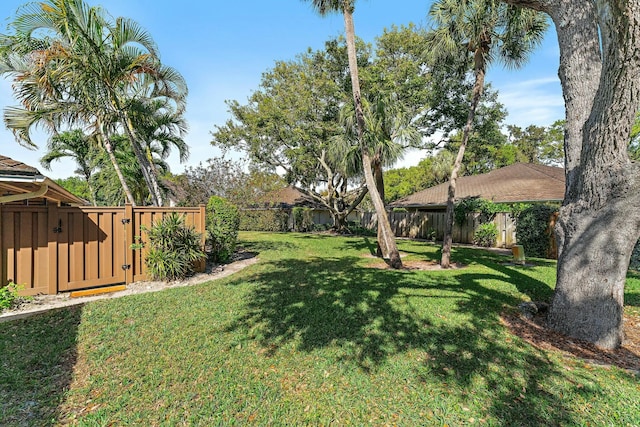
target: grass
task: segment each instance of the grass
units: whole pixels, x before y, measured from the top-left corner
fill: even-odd
[[[0,331],[0,425],[54,425],[66,423],[85,426],[120,425],[484,425],[640,425],[640,383],[636,375],[614,367],[598,367],[576,359],[539,350],[509,334],[499,321],[501,312],[515,310],[520,301],[551,299],[555,262],[535,259],[536,268],[503,266],[504,258],[483,250],[456,248],[453,259],[469,265],[464,269],[448,271],[392,271],[369,268],[374,260],[362,256],[372,251],[374,240],[317,235],[242,233],[243,247],[259,253],[260,262],[226,279],[190,287],[97,302],[4,324]],[[403,240],[399,247],[412,260],[438,259],[437,247]],[[640,277],[630,273],[626,292],[627,310],[639,310]]]

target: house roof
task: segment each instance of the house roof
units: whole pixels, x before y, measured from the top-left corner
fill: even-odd
[[[74,205],[87,205],[86,201],[74,195],[50,179],[43,175],[35,168],[5,156],[0,155],[0,204],[32,199],[45,199],[50,201]]]
[[[478,197],[500,203],[562,201],[564,197],[565,185],[565,178],[564,169],[545,165],[524,163],[516,163],[490,172],[485,174],[468,176],[458,178],[456,188],[456,199],[458,200],[469,197]],[[448,187],[448,182],[421,191],[391,203],[391,207],[439,207],[446,206]]]
[[[261,204],[271,207],[281,207],[285,208],[305,206],[312,207],[316,205],[317,203],[307,196],[304,193],[294,186],[287,186],[287,187],[269,192],[261,197]]]

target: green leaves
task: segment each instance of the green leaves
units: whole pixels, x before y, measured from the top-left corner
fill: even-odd
[[[194,270],[194,262],[204,259],[205,255],[200,246],[200,237],[194,229],[185,225],[183,216],[177,213],[172,212],[153,225],[150,229],[144,228],[147,236],[149,248],[145,261],[151,275],[154,279],[168,281],[182,279],[191,275]]]

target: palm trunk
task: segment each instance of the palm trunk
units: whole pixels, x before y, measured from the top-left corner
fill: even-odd
[[[141,170],[149,191],[152,202],[154,206],[163,206],[163,200],[155,172],[149,160],[143,151],[139,143],[132,124],[126,112],[122,112],[122,119],[124,123],[124,127],[132,145],[133,150],[140,165]]]
[[[473,126],[476,110],[483,91],[485,75],[485,68],[484,53],[482,49],[477,49],[474,56],[475,72],[475,81],[473,89],[473,95],[466,124],[464,128],[462,140],[451,173],[449,181],[447,203],[445,218],[445,226],[440,264],[442,268],[450,268],[450,264],[454,216],[454,209],[456,186],[459,171],[461,167],[466,148]]]
[[[380,196],[384,203],[384,184],[382,167],[379,156],[376,156],[375,160],[373,163],[373,172],[377,190]],[[388,249],[383,247],[384,243],[383,232],[383,228],[382,223],[378,220],[377,233],[377,240],[376,257],[384,257],[384,254],[387,253]],[[385,211],[386,213],[386,206]]]
[[[111,142],[109,140],[100,129],[99,133],[101,138],[103,139],[103,145],[107,153],[111,163],[117,175],[123,190],[129,202],[132,206],[136,206],[135,200],[120,168],[112,148]]]
[[[382,246],[387,252],[383,255],[389,259],[389,263],[392,268],[401,268],[402,264],[393,233],[391,229],[383,202],[377,190],[375,181],[372,170],[372,162],[369,151],[364,142],[365,123],[361,99],[355,44],[355,32],[350,2],[347,0],[343,0],[343,12],[349,64],[358,131],[358,139],[362,155],[362,161],[366,184],[378,218],[378,224],[383,226],[381,228]]]

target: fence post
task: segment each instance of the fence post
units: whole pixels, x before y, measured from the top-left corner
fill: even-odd
[[[54,204],[47,204],[48,248],[48,273],[47,294],[54,295],[58,293],[58,282],[60,269],[58,255],[58,234],[60,231],[58,227],[69,226],[66,224],[60,224],[59,219],[58,206]]]
[[[7,260],[5,250],[3,243],[3,237],[4,235],[3,230],[3,206],[5,205],[0,204],[0,287],[4,286],[8,283],[7,278]]]
[[[135,243],[134,240],[134,219],[133,206],[129,203],[125,204],[124,220],[123,224],[124,230],[124,263],[130,266],[124,271],[125,277],[125,284],[133,283],[133,275],[137,268],[135,264],[137,260],[134,249],[131,248],[131,244]]]
[[[204,250],[206,239],[206,207],[204,204],[200,204],[199,207],[199,230],[198,230],[201,234],[201,246],[203,250]]]

